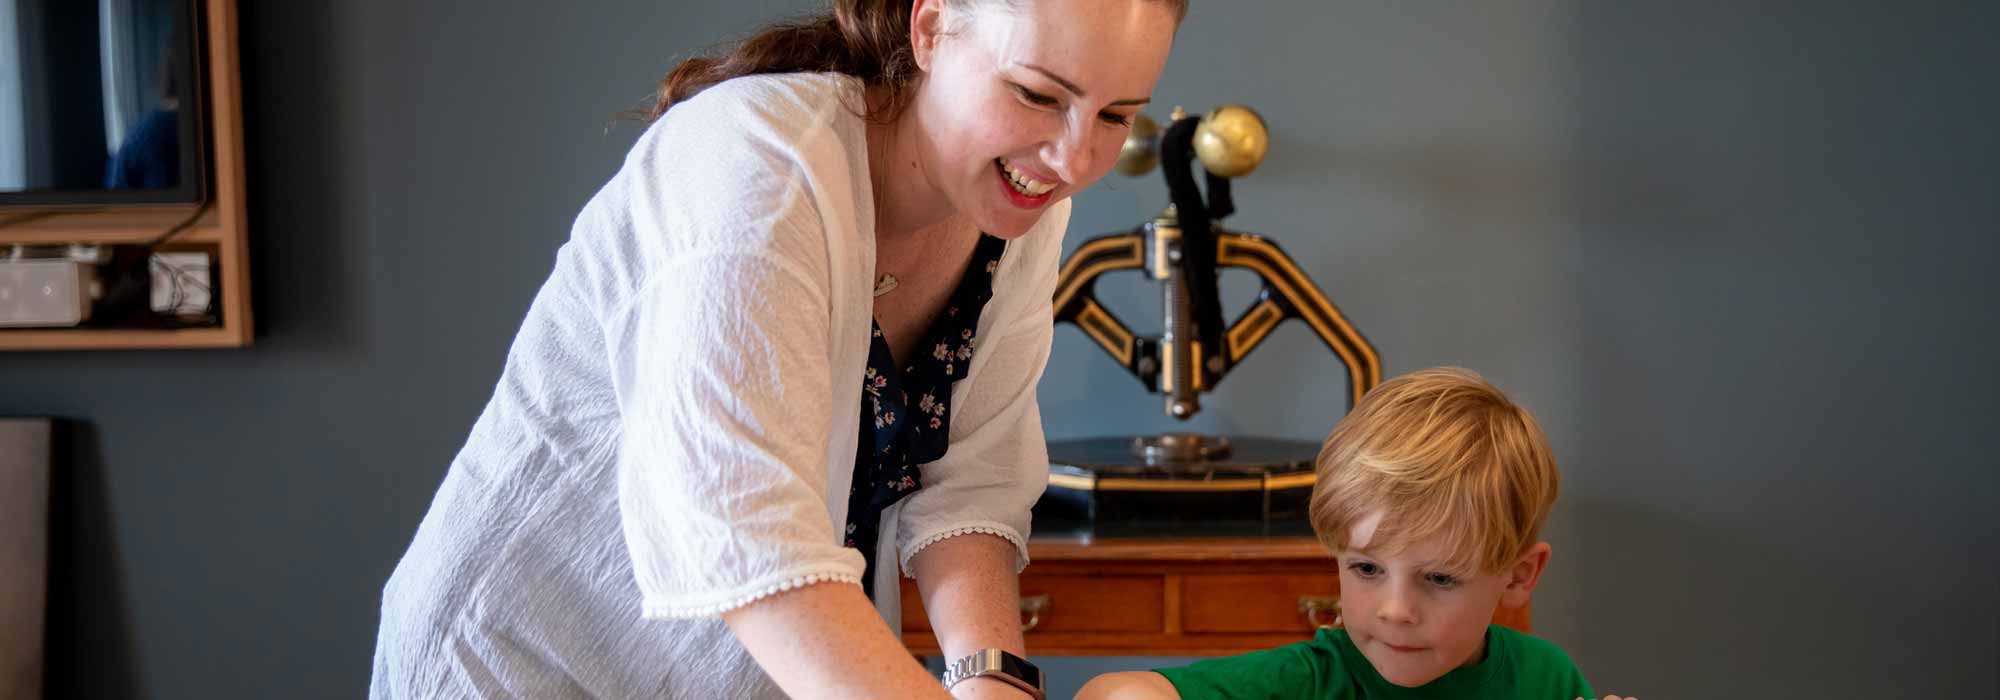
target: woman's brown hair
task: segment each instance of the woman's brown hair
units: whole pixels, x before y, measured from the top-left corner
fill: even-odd
[[[814,16],[770,24],[719,56],[699,56],[683,60],[661,80],[656,101],[646,115],[648,121],[656,120],[670,108],[709,87],[732,78],[760,74],[800,72],[834,72],[858,77],[869,87],[881,90],[885,99],[869,107],[868,119],[880,122],[893,120],[905,105],[919,74],[910,41],[912,0],[831,0],[826,10]],[[1152,0],[1168,4],[1178,22],[1185,14],[1189,0]],[[980,0],[943,0],[954,5],[968,5]]]

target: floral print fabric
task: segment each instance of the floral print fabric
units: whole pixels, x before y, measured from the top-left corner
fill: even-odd
[[[922,486],[918,465],[936,461],[948,451],[951,387],[965,373],[976,346],[975,331],[980,313],[992,294],[992,279],[1006,244],[1002,240],[983,233],[963,277],[918,347],[917,358],[900,371],[879,325],[874,324],[865,375],[856,457],[845,531],[845,545],[860,550],[868,566],[862,580],[871,600],[882,511]]]

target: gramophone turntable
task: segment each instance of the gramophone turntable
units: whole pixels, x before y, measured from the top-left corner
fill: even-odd
[[[1150,393],[1161,394],[1166,415],[1184,422],[1202,409],[1201,395],[1211,391],[1282,322],[1295,319],[1307,325],[1342,362],[1348,374],[1349,406],[1381,379],[1381,362],[1374,348],[1274,240],[1224,227],[1221,220],[1235,213],[1230,181],[1254,171],[1269,149],[1269,132],[1259,115],[1242,105],[1226,105],[1199,117],[1176,110],[1165,130],[1140,114],[1120,153],[1117,169],[1128,176],[1144,175],[1157,166],[1166,180],[1172,203],[1157,217],[1132,230],[1088,239],[1064,263],[1053,302],[1056,322],[1076,325]],[[1086,526],[1101,534],[1126,529],[1150,532],[1184,523],[1214,528],[1238,526],[1247,533],[1303,531],[1318,442],[1260,437],[1168,432],[1163,434],[1050,441],[1050,485],[1035,509],[1038,529]],[[1094,286],[1104,274],[1133,269],[1161,286],[1163,331],[1159,337],[1139,337],[1097,300]],[[1217,270],[1228,266],[1256,273],[1263,286],[1250,306],[1225,326],[1216,283]],[[1197,163],[1206,182],[1196,185]]]

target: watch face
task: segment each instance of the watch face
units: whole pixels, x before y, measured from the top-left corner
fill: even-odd
[[[1027,660],[1009,653],[1001,653],[1001,670],[1005,672],[1034,684],[1038,688],[1044,687],[1042,672],[1037,666]]]

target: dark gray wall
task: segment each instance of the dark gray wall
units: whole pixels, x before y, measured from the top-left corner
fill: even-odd
[[[1380,348],[1392,374],[1444,362],[1479,368],[1539,413],[1553,438],[1567,479],[1549,534],[1558,552],[1535,605],[1537,631],[1567,647],[1600,689],[1650,697],[1995,695],[2000,660],[1992,348],[1996,224],[1992,4],[1764,3],[1755,11],[1721,3],[1513,0],[1496,3],[1196,3],[1157,97],[1163,108],[1247,101],[1272,121],[1277,148],[1263,169],[1238,183],[1238,226],[1277,237]],[[706,3],[243,3],[253,237],[262,336],[247,351],[0,354],[0,412],[78,418],[58,521],[51,697],[353,697],[366,686],[380,588],[494,380],[512,333],[577,209],[615,168],[636,128],[606,128],[609,114],[639,101],[673,58],[802,2]],[[1318,439],[1345,407],[1342,369],[1300,326],[1286,326],[1210,399],[1197,428]],[[1049,434],[1059,437],[1163,430],[1168,420],[1072,328],[1063,328],[1043,391]],[[1115,180],[1081,197],[1071,240],[1132,225],[1164,202],[1157,181]],[[1152,313],[1154,294],[1132,280],[1104,291],[1129,320]],[[1090,674],[1151,660],[1052,661],[1064,689]],[[1225,276],[1238,305],[1248,282]]]

